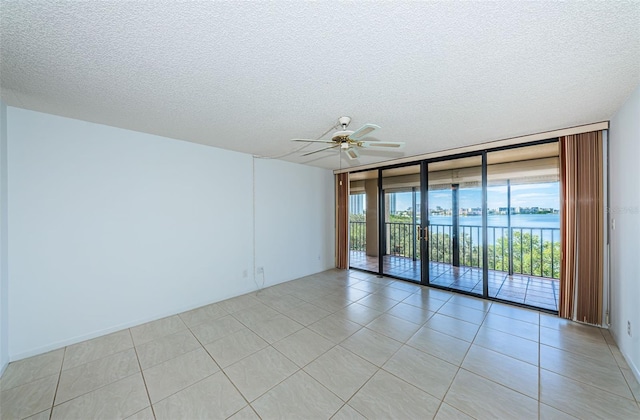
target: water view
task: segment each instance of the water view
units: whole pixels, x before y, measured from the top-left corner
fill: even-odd
[[[559,214],[516,214],[511,216],[511,227],[542,228],[560,228],[560,218]],[[461,216],[458,218],[460,226],[482,226],[482,216]],[[504,215],[488,215],[488,226],[508,227],[508,216]],[[452,225],[452,216],[431,216],[429,220],[431,225]]]

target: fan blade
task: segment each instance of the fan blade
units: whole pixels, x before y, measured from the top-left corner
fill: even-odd
[[[324,148],[317,150],[301,155],[302,157],[307,156],[323,151],[330,149],[332,149],[340,146],[340,144],[335,144],[335,145]]]
[[[366,124],[354,132],[350,135],[349,134],[349,139],[356,140],[357,140],[368,135],[372,132],[378,129],[380,129],[380,127],[374,124]]]
[[[359,157],[359,153],[357,152],[356,148],[349,148],[345,150],[345,152],[347,156],[350,160],[354,160],[358,158]]]
[[[388,142],[368,141],[358,142],[358,146],[365,148],[372,148],[395,149],[401,149],[405,147],[405,142]]]
[[[318,143],[328,143],[326,144],[334,143],[333,141],[329,140],[321,140],[303,139],[292,139],[291,141],[303,142]]]

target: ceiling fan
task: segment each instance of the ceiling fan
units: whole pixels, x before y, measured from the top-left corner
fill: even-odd
[[[364,148],[381,150],[396,149],[401,149],[405,146],[404,142],[363,141],[362,139],[381,127],[374,124],[366,124],[355,131],[346,130],[351,121],[351,117],[340,117],[337,124],[343,129],[334,133],[330,140],[296,139],[292,139],[292,141],[329,144],[329,146],[301,155],[306,156],[327,150],[337,148],[345,152],[348,158],[352,160],[359,158],[358,148]]]

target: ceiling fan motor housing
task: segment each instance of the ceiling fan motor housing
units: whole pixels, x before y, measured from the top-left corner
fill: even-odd
[[[344,131],[338,131],[334,133],[331,140],[337,143],[343,143],[348,141],[348,138],[352,133],[353,135],[353,131],[347,131],[349,130]]]

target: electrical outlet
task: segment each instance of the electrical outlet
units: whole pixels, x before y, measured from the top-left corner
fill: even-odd
[[[244,271],[243,269],[242,276],[243,278],[247,278],[248,276],[248,271],[246,268]]]
[[[261,266],[256,268],[256,273],[259,275],[264,274],[264,267]]]
[[[629,336],[632,336],[631,329],[631,325],[630,321],[628,321],[627,326],[627,332]]]

